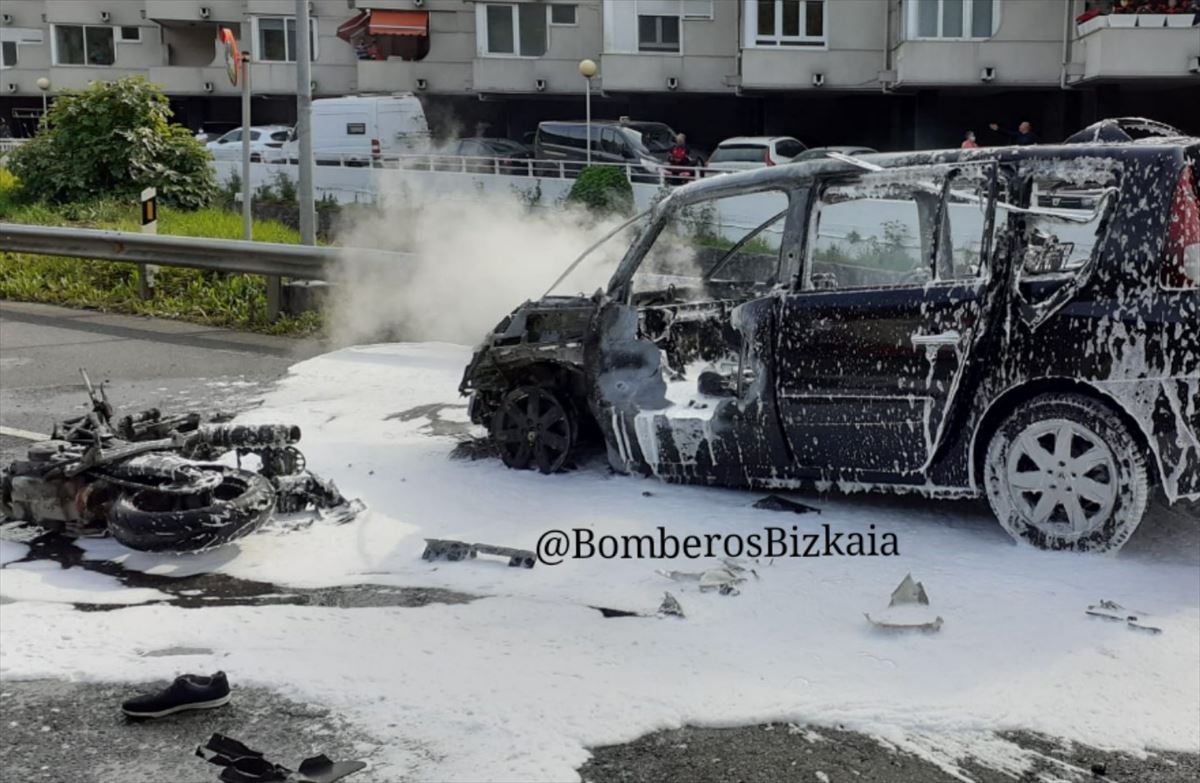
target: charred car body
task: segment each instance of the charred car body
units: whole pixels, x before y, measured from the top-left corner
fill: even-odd
[[[1140,522],[1155,484],[1170,502],[1200,499],[1200,140],[1159,129],[1138,141],[912,153],[816,161],[715,178],[674,191],[645,216],[605,289],[590,297],[549,296],[523,305],[499,324],[476,352],[463,378],[473,421],[486,426],[506,465],[554,472],[591,433],[602,438],[612,467],[673,481],[768,488],[815,486],[919,492],[937,496],[986,496],[1002,525],[1015,537],[1045,548],[1105,551],[1119,549]]]
[[[25,460],[14,462],[0,474],[0,515],[9,520],[35,522],[66,536],[111,535],[127,547],[147,551],[193,552],[211,548],[245,536],[259,528],[274,512],[289,513],[314,510],[346,520],[362,509],[358,501],[346,501],[331,481],[322,480],[305,469],[305,459],[295,445],[301,437],[299,426],[277,424],[241,425],[203,422],[198,412],[165,417],[156,408],[117,419],[102,389],[95,390],[83,375],[93,402],[88,415],[57,423],[50,439],[32,444]],[[237,452],[237,467],[212,462],[227,452]],[[253,455],[260,464],[258,471],[241,468],[242,456]]]

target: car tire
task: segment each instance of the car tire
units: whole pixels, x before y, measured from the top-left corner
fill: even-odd
[[[1004,529],[1017,540],[1045,549],[1087,552],[1116,552],[1125,544],[1141,522],[1148,505],[1149,477],[1145,453],[1129,427],[1114,410],[1094,399],[1082,395],[1065,393],[1040,396],[1022,405],[1005,419],[991,436],[983,466],[985,490],[992,509]]]
[[[523,470],[535,467],[545,475],[563,470],[573,454],[578,437],[578,417],[572,404],[555,389],[538,385],[524,385],[507,392],[493,416],[490,429],[491,439],[503,462],[510,468]]]

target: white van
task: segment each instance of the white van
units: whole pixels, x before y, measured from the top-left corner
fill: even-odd
[[[367,165],[383,156],[427,151],[430,134],[423,107],[418,98],[410,93],[398,93],[393,95],[369,95],[319,99],[313,101],[311,118],[313,155],[317,165]],[[284,146],[287,161],[298,162],[299,145],[294,136]]]

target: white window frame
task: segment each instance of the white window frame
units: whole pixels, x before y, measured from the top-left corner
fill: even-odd
[[[295,52],[288,51],[286,31],[288,20],[295,25],[297,21],[295,16],[278,15],[269,15],[255,16],[251,17],[252,46],[251,51],[253,61],[263,63],[295,63]],[[260,31],[260,23],[261,19],[276,19],[283,20],[284,24],[285,60],[268,60],[262,58]],[[319,36],[318,19],[310,16],[311,44],[311,61],[317,61],[319,56]]]
[[[831,0],[824,0],[822,19],[822,30],[819,36],[801,35],[797,36],[783,35],[782,31],[783,19],[783,0],[775,0],[775,33],[771,35],[760,35],[758,31],[758,0],[745,0],[744,8],[745,28],[744,48],[759,48],[777,51],[827,49],[829,36]],[[802,26],[807,18],[807,0],[800,0],[801,4],[799,16]],[[772,43],[759,43],[769,38]]]
[[[579,23],[579,5],[574,1],[569,3],[551,3],[547,5],[549,9],[548,14],[547,26],[562,27],[577,27]],[[567,23],[553,21],[553,8],[556,6],[569,7],[574,7],[574,21]],[[547,49],[549,46],[549,41],[547,38]]]
[[[0,69],[6,69],[19,66],[21,59],[20,50],[23,45],[44,45],[43,31],[35,28],[16,28],[4,26],[0,28],[0,43],[13,45],[16,59],[13,65],[4,65],[0,59]]]
[[[72,67],[105,68],[116,67],[116,43],[119,38],[119,33],[116,27],[111,25],[63,24],[50,24],[51,64],[55,67]],[[87,49],[87,28],[104,28],[109,29],[113,37],[114,48],[113,63],[108,65],[96,64],[88,62]],[[83,30],[84,63],[60,63],[57,45],[57,31],[58,27],[77,27]]]
[[[569,25],[555,25],[551,23],[550,2],[543,5],[546,16],[546,52],[541,55],[520,55],[519,5],[534,5],[530,3],[522,3],[515,0],[508,0],[508,2],[476,2],[476,40],[478,57],[486,58],[537,59],[549,56],[551,45],[551,27],[564,27]],[[491,6],[509,6],[515,52],[510,53],[488,51],[488,43],[487,8]],[[576,4],[576,21],[578,24],[578,4]]]
[[[934,36],[919,36],[919,3],[909,0],[905,28],[906,40],[935,42],[940,41],[984,41],[995,37],[1001,27],[1001,0],[992,0],[992,31],[986,36],[976,36],[969,34],[973,27],[974,4],[972,0],[936,0],[938,4],[937,18],[938,22],[938,34]],[[941,36],[945,18],[945,5],[947,1],[963,3],[963,36]]]
[[[115,43],[139,44],[143,42],[144,38],[142,34],[142,27],[135,25],[117,25],[116,28]],[[137,31],[137,38],[124,38],[122,31],[128,29],[132,29]]]

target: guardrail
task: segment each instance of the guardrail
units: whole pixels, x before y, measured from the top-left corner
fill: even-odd
[[[329,279],[328,268],[339,261],[346,249],[337,248],[232,240],[157,235],[103,230],[53,227],[2,223],[0,227],[0,248],[4,251],[170,266],[186,267],[218,271],[280,276],[298,279],[317,280]],[[357,251],[376,255],[382,251],[368,251]],[[386,254],[403,258],[403,254]]]

